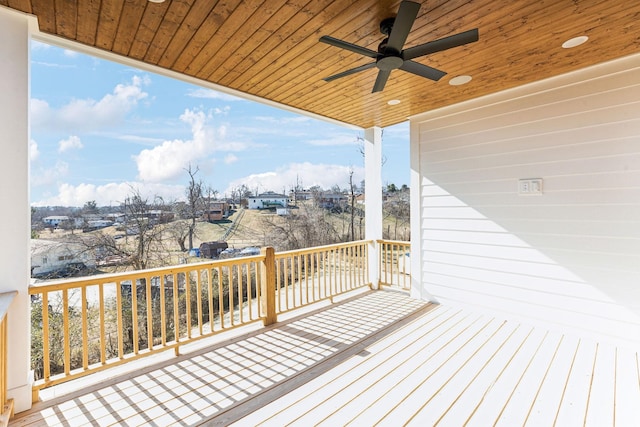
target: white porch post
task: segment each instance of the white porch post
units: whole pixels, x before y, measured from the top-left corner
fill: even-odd
[[[410,217],[411,239],[411,297],[429,301],[436,303],[438,302],[425,288],[422,283],[422,269],[423,229],[423,221],[422,209],[423,205],[422,190],[423,179],[422,178],[421,159],[419,129],[419,125],[412,123],[410,125],[410,167],[411,171],[410,182]]]
[[[14,399],[14,411],[19,412],[31,408],[31,396],[32,376],[30,372],[30,302],[28,291],[30,276],[30,252],[29,161],[29,65],[30,17],[0,7],[0,64],[0,140],[3,152],[0,158],[0,176],[2,203],[0,211],[0,223],[2,227],[2,244],[0,250],[0,292],[17,290],[18,294],[8,312],[8,397]]]
[[[421,187],[420,168],[419,133],[416,124],[410,123],[410,167],[411,171],[410,180],[410,224],[411,246],[411,296],[414,298],[422,299],[421,272],[422,225],[422,217],[421,213],[422,197]]]
[[[382,160],[382,129],[377,127],[365,129],[364,135],[365,171],[365,238],[374,242],[369,245],[369,277],[373,286],[377,289],[379,285],[380,274],[378,270],[379,266],[378,259],[377,240],[382,239],[382,180],[381,176]]]

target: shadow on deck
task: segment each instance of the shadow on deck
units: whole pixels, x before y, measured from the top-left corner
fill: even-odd
[[[366,354],[366,347],[388,335],[433,306],[427,303],[409,299],[405,294],[397,292],[374,292],[370,291],[325,308],[240,336],[206,348],[175,357],[137,371],[104,381],[105,371],[86,378],[94,381],[95,385],[36,404],[30,411],[17,415],[10,425],[15,426],[59,425],[64,426],[91,425],[196,425],[217,420],[223,424],[228,424],[294,390],[303,383],[324,373],[352,356]]]
[[[489,425],[636,426],[640,417],[640,371],[637,351],[594,342],[501,319],[410,299],[406,294],[392,291],[371,291],[312,312],[140,370],[37,405],[30,412],[18,415],[11,425],[151,425],[272,425],[406,425],[427,426]]]

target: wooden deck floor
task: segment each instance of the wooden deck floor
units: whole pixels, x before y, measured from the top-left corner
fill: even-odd
[[[13,420],[10,426],[143,425],[147,426],[198,425],[278,426],[287,425],[361,425],[530,426],[640,426],[640,376],[638,352],[591,342],[490,317],[415,301],[398,292],[381,291],[368,293],[294,319],[238,337],[232,341],[191,353],[41,404]]]

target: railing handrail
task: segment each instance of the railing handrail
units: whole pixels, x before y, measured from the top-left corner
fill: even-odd
[[[258,262],[265,258],[261,255],[253,255],[243,257],[223,259],[200,262],[148,269],[123,272],[102,274],[77,278],[62,279],[49,281],[45,283],[37,283],[29,285],[29,295],[38,294],[44,292],[60,291],[67,289],[93,285],[100,283],[122,282],[143,277],[151,277],[182,273],[199,269],[233,266],[253,261]]]
[[[394,240],[384,239],[380,239],[376,240],[376,243],[381,244],[392,244],[410,246],[410,245],[411,242],[407,241]]]
[[[374,240],[358,240],[356,241],[352,241],[313,247],[309,248],[297,249],[285,251],[276,252],[275,254],[276,258],[286,257],[286,256],[311,253],[316,252],[332,249],[337,249],[341,248],[354,246],[359,245],[365,243],[372,243]]]
[[[47,281],[46,283],[34,283],[29,286],[29,294],[37,294],[46,291],[48,292],[80,287],[86,284],[93,285],[99,282],[120,282],[129,280],[143,276],[149,276],[149,277],[179,273],[200,268],[236,265],[252,261],[260,261],[264,259],[264,255],[254,255],[235,258],[229,258],[162,267],[131,271],[112,273],[108,273],[77,278],[70,278]],[[292,255],[305,254],[336,248],[348,247],[360,244],[374,242],[371,240],[360,240],[356,241],[325,245],[315,247],[276,252],[275,254],[276,258],[280,258]],[[377,243],[388,243],[394,241],[382,240],[378,240]]]

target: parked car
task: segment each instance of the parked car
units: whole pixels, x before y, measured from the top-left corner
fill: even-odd
[[[243,256],[248,256],[259,255],[261,250],[257,247],[246,247],[240,251],[240,255]]]

